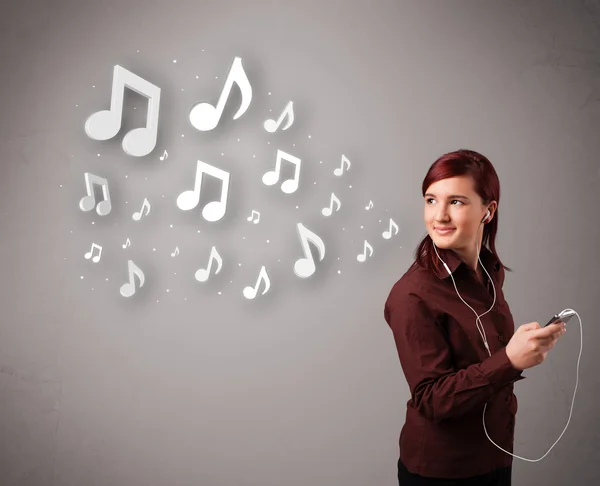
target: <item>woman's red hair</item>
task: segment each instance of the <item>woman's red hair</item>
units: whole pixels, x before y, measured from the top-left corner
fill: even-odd
[[[503,264],[498,255],[495,246],[495,239],[497,232],[499,218],[500,184],[496,171],[490,161],[484,156],[472,150],[462,149],[442,155],[434,162],[429,169],[422,183],[422,197],[426,192],[430,185],[443,179],[459,176],[471,176],[474,182],[474,189],[481,198],[484,206],[495,200],[498,206],[491,222],[484,225],[482,245],[486,246],[498,259],[502,267],[509,271],[513,271]],[[438,275],[442,274],[441,263],[436,255],[431,237],[427,234],[417,247],[415,254],[415,261],[413,265],[421,266]]]

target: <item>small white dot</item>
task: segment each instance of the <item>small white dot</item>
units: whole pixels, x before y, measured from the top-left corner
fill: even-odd
[[[166,292],[169,292],[169,289],[166,289]]]
[[[269,92],[268,95],[271,95],[271,92]]]
[[[322,161],[320,161],[320,164],[322,164]]]
[[[178,61],[175,59],[174,58],[173,63],[176,63]]]
[[[225,153],[221,153],[222,157],[224,154]]]
[[[108,279],[110,278],[106,278],[106,281],[110,280]]]
[[[239,142],[240,140],[238,137],[237,141]]]
[[[196,75],[196,79],[199,79],[199,77],[200,76]]]
[[[298,207],[300,206],[296,206],[296,209],[300,208]]]
[[[245,241],[245,236],[243,238]]]
[[[176,275],[176,272],[174,272],[174,275]]]
[[[66,260],[66,257],[64,257],[64,260]]]
[[[218,79],[217,75],[216,77],[215,75],[215,79]]]
[[[95,88],[95,85],[91,86],[94,88]]]
[[[182,89],[181,87],[181,91],[184,91],[183,87]]]
[[[199,233],[200,233],[200,230],[196,231]]]
[[[73,233],[72,229],[70,232]]]
[[[98,152],[97,156],[99,157],[100,155]]]
[[[84,279],[84,276],[79,277],[82,279]]]
[[[92,221],[92,224],[94,224],[96,223]]]
[[[295,147],[295,144],[292,145]]]
[[[156,251],[156,248],[153,248],[153,251]]]
[[[204,52],[204,49],[202,49],[202,52]]]
[[[315,185],[318,183],[315,181],[314,184]]]
[[[165,196],[166,195],[162,195],[163,199]]]
[[[94,289],[95,288],[90,289],[93,291]]]
[[[352,188],[352,185],[350,185],[349,188]]]
[[[139,50],[136,51],[139,53]]]
[[[147,180],[147,177],[145,177],[145,180]]]
[[[62,188],[62,184],[60,184],[61,189]]]
[[[159,302],[158,298],[156,302],[158,303]]]
[[[265,241],[268,243],[271,241],[267,240]]]
[[[173,225],[171,223],[170,228],[173,228]]]
[[[361,224],[360,228],[363,229],[364,228]]]
[[[308,135],[308,138],[311,138],[311,135]]]
[[[184,134],[182,134],[181,137],[184,137]]]
[[[237,264],[241,267],[243,265],[240,263]],[[83,278],[83,277],[82,276],[82,278]]]
[[[187,298],[184,298],[184,300],[187,300]]]
[[[340,257],[338,257],[338,260],[340,260]]]
[[[270,141],[267,143],[270,144]]]
[[[339,269],[337,273],[340,274],[341,274],[341,272]]]
[[[77,103],[75,106],[78,107]]]
[[[257,157],[255,156],[257,155],[253,155],[253,158]],[[62,186],[61,185],[61,187],[62,187]]]
[[[128,178],[128,175],[125,175],[125,178]]]
[[[218,295],[221,295],[223,293],[220,291],[219,290]]]

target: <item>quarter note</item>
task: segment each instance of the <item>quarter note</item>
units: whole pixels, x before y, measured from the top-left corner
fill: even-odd
[[[219,273],[222,267],[223,262],[221,257],[217,251],[215,246],[213,246],[210,253],[208,262],[207,269],[201,268],[196,271],[195,276],[196,280],[200,282],[204,282],[208,280],[212,266],[214,260],[217,262],[217,268],[214,273],[215,275]]]
[[[373,203],[372,200],[370,200],[368,205],[364,208],[367,210],[368,210],[373,207]]]
[[[333,211],[333,203],[336,202],[337,206],[336,212],[339,211],[340,207],[341,207],[341,203],[334,193],[332,192],[330,200],[330,206],[322,209],[322,214],[325,216],[331,216],[331,215]]]
[[[201,131],[208,131],[213,129],[217,126],[234,83],[240,88],[242,99],[240,107],[233,117],[234,120],[238,119],[248,108],[251,102],[252,94],[252,88],[242,65],[242,59],[239,57],[235,57],[216,107],[206,102],[195,104],[191,110],[189,116],[192,126]]]
[[[130,239],[128,238],[127,237],[125,244],[122,245],[122,248],[125,249],[131,245]]]
[[[80,200],[79,206],[82,211],[89,211],[96,207],[97,215],[104,216],[110,213],[112,207],[111,202],[107,179],[95,175],[90,173],[84,173],[87,195]],[[103,201],[96,203],[93,185],[98,184],[102,186]]]
[[[143,272],[132,260],[128,260],[128,266],[129,282],[127,282],[121,286],[120,291],[121,295],[125,297],[129,297],[135,294],[136,290],[135,281],[135,276],[137,276],[139,280],[139,288],[143,287],[145,281],[145,277]]]
[[[171,253],[171,257],[175,257],[175,256],[179,255],[180,252],[178,247],[177,245],[173,253]]]
[[[395,228],[395,232],[394,235],[398,234],[399,229],[396,223],[390,218],[389,229],[384,231],[382,235],[384,239],[390,239],[392,236],[392,228]]]
[[[258,224],[260,220],[260,212],[253,210],[252,210],[251,214],[247,219],[247,221],[251,221],[255,224]],[[254,215],[256,215],[256,219],[254,219]]]
[[[132,217],[135,221],[139,221],[144,215],[144,210],[146,210],[145,216],[146,215],[148,215],[150,211],[151,207],[149,201],[145,197],[140,211],[133,214]]]
[[[93,262],[96,263],[101,259],[102,251],[102,246],[92,243],[92,245],[90,251],[85,253],[84,257],[89,260],[91,257]],[[94,256],[93,257],[94,250],[98,250],[98,254]]]
[[[165,150],[162,156],[158,157],[160,158],[158,159],[162,161],[167,159],[165,158],[168,158],[168,154],[167,150]]]
[[[315,272],[316,268],[314,260],[309,246],[309,242],[314,244],[318,250],[319,256],[319,261],[322,261],[325,255],[325,245],[322,239],[313,232],[309,230],[301,223],[297,223],[297,227],[302,247],[305,257],[297,260],[294,265],[294,272],[298,277],[305,278],[310,277]]]
[[[122,142],[123,149],[129,156],[144,156],[150,153],[156,146],[161,89],[119,65],[114,65],[110,109],[99,111],[91,115],[85,122],[85,131],[90,138],[97,140],[107,140],[116,136],[121,127],[123,106],[124,89],[127,87],[147,98],[148,104],[146,126],[129,131],[125,136]]]
[[[279,127],[283,120],[286,115],[288,116],[288,120],[286,124],[281,130],[285,130],[291,126],[294,120],[293,102],[289,101],[284,110],[276,122],[274,119],[269,119],[264,122],[264,127],[266,131],[272,133],[276,131]]]
[[[366,257],[367,248],[370,252],[369,257],[373,255],[373,248],[365,239],[364,244],[363,253],[362,253],[357,256],[357,260],[360,262],[365,262],[367,255]]]
[[[269,277],[266,270],[265,266],[262,266],[261,271],[260,269],[259,275],[255,287],[248,286],[243,289],[243,294],[246,299],[253,299],[256,297],[259,285],[260,285],[261,281],[265,283],[265,287],[261,295],[263,295],[269,290],[271,285]]]
[[[180,194],[177,199],[177,206],[182,210],[190,210],[196,207],[199,203],[203,174],[207,174],[220,180],[222,184],[220,197],[218,201],[213,201],[206,204],[202,211],[202,216],[208,221],[213,222],[222,218],[226,211],[228,193],[230,178],[230,173],[199,160],[197,162],[197,169],[195,179],[194,189],[185,191]]]
[[[297,190],[299,182],[299,174],[301,163],[301,159],[298,158],[281,150],[277,150],[276,166],[274,171],[269,171],[263,175],[262,180],[264,184],[269,186],[277,183],[280,177],[281,165],[281,161],[284,160],[294,164],[295,168],[294,178],[285,180],[281,185],[281,189],[284,193],[289,194],[294,192]]]
[[[341,164],[340,168],[336,168],[334,171],[334,175],[339,176],[343,175],[344,169],[345,162],[347,166],[346,171],[350,169],[351,164],[349,160],[347,159],[345,155],[344,156],[342,153]]]

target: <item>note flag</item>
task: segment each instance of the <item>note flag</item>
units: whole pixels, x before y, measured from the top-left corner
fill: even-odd
[[[207,203],[202,210],[202,214],[205,220],[212,222],[219,220],[223,217],[226,211],[230,176],[228,172],[198,160],[197,163],[197,169],[195,179],[194,189],[185,191],[180,194],[177,199],[177,206],[182,210],[190,210],[194,208],[198,205],[200,198],[202,179],[205,173],[218,179],[222,182],[221,193],[219,200]]]
[[[295,172],[293,178],[285,180],[281,185],[281,189],[284,193],[289,194],[294,192],[297,190],[299,182],[299,173],[301,165],[301,159],[285,152],[281,150],[277,150],[276,166],[274,171],[269,171],[263,175],[262,180],[264,184],[269,186],[277,183],[280,177],[281,165],[281,161],[285,160],[295,165]]]
[[[398,234],[399,229],[396,223],[390,218],[389,229],[384,231],[382,235],[384,239],[390,239],[392,236],[392,228],[396,228],[395,229],[394,235]]]
[[[274,119],[269,119],[264,122],[264,127],[267,132],[272,133],[276,131],[282,123],[283,119],[287,114],[288,120],[286,124],[281,130],[285,130],[289,128],[292,124],[294,120],[293,102],[289,101],[284,110],[276,122]]]
[[[132,214],[132,219],[136,221],[138,221],[145,215],[148,215],[151,209],[150,203],[149,202],[147,198],[144,198],[144,200],[141,208],[139,212],[134,212],[133,216]],[[146,210],[145,214],[144,214],[144,210]]]
[[[269,277],[266,270],[265,266],[262,266],[261,271],[260,269],[259,275],[255,287],[248,286],[243,289],[243,294],[246,299],[253,299],[256,297],[259,285],[262,280],[265,284],[265,287],[261,295],[263,295],[269,290],[271,285]]]
[[[220,96],[216,107],[206,102],[195,104],[191,110],[189,116],[192,126],[201,131],[208,131],[213,129],[217,126],[234,83],[240,88],[242,99],[240,107],[233,117],[234,121],[243,115],[250,105],[252,96],[252,88],[242,65],[242,59],[239,57],[235,57],[231,68]]]
[[[97,215],[104,216],[110,213],[112,207],[111,202],[107,179],[95,175],[90,173],[84,173],[87,195],[82,198],[79,203],[81,211],[90,211],[96,206]],[[96,203],[93,185],[98,184],[102,186],[103,201]]]
[[[120,291],[121,295],[125,297],[129,297],[135,294],[136,290],[135,281],[134,276],[137,276],[139,280],[139,289],[143,286],[145,281],[145,277],[143,272],[132,260],[128,260],[128,266],[129,282],[127,282],[121,286]]]
[[[217,268],[214,273],[215,275],[219,273],[222,267],[223,262],[221,257],[217,251],[215,246],[213,246],[210,253],[207,269],[201,268],[196,271],[195,276],[196,280],[200,282],[204,282],[208,280],[212,266],[213,261],[217,261]]]
[[[315,272],[316,268],[314,260],[309,245],[309,241],[317,247],[319,255],[319,261],[322,261],[325,255],[325,245],[322,239],[317,235],[308,229],[301,223],[297,223],[297,227],[305,257],[297,260],[294,265],[294,272],[298,277],[305,278],[310,277]]]
[[[129,131],[125,136],[121,145],[128,155],[140,157],[149,154],[156,146],[161,89],[119,65],[114,66],[110,109],[99,111],[91,115],[85,122],[85,131],[90,138],[97,140],[107,140],[116,136],[121,127],[123,106],[124,88],[127,87],[148,98],[148,104],[146,126]]]

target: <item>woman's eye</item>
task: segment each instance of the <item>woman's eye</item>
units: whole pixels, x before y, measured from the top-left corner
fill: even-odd
[[[453,200],[450,202],[455,202],[455,201],[460,203],[463,204],[463,202],[459,200],[455,200],[457,199]],[[433,198],[429,198],[425,201],[428,203],[433,200]]]

